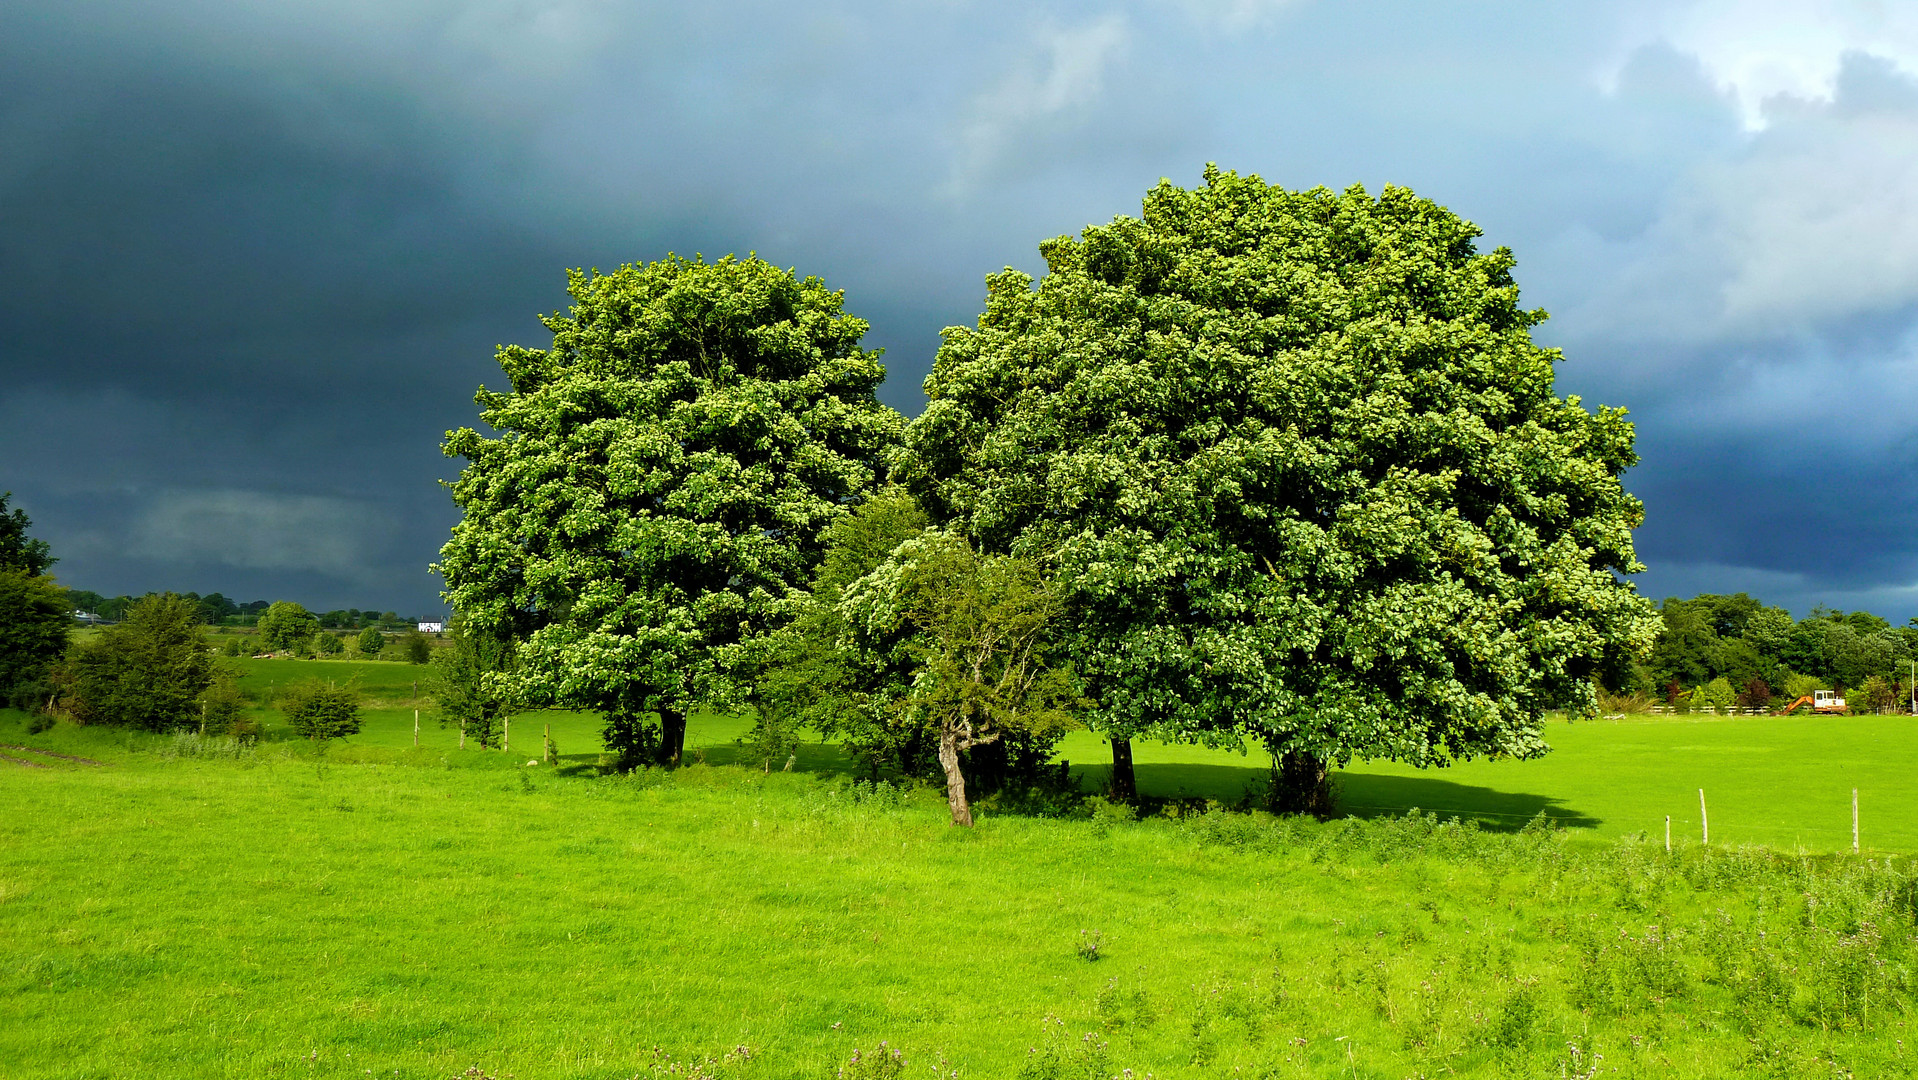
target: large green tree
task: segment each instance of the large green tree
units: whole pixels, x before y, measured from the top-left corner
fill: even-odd
[[[1071,612],[1070,657],[1093,700],[1092,723],[1118,739],[1138,734],[1229,745],[1251,736],[1283,759],[1287,809],[1323,809],[1327,763],[1364,755],[1430,766],[1477,754],[1539,755],[1543,710],[1592,705],[1591,673],[1606,658],[1648,647],[1658,622],[1623,576],[1639,571],[1630,539],[1643,511],[1618,480],[1634,459],[1632,428],[1619,409],[1592,411],[1553,392],[1555,351],[1536,346],[1527,332],[1546,316],[1519,308],[1509,251],[1478,252],[1474,225],[1404,189],[1293,192],[1210,167],[1196,190],[1161,183],[1146,196],[1143,214],[1040,245],[1049,272],[1039,283],[1012,269],[991,277],[978,327],[949,329],[925,387],[932,402],[910,429],[909,483],[933,518],[991,551],[1026,555],[1044,564]]]
[[[497,435],[464,429],[447,433],[445,452],[468,462],[450,489],[463,514],[436,567],[446,580],[446,597],[476,630],[517,644],[518,665],[507,677],[527,699],[602,712],[608,745],[628,757],[676,760],[683,748],[685,715],[698,702],[725,706],[741,701],[740,645],[785,620],[820,558],[822,533],[878,483],[904,421],[873,398],[884,372],[876,353],[858,346],[868,324],[844,311],[841,293],[755,258],[668,259],[569,277],[572,308],[543,319],[554,338],[550,349],[504,346],[497,353],[511,392],[479,391],[481,418]]]

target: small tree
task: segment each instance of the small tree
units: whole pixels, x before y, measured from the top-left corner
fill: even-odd
[[[450,645],[433,655],[429,687],[440,708],[442,726],[456,724],[485,748],[497,747],[505,720],[525,707],[515,691],[513,645],[501,640],[456,617],[451,627]]]
[[[302,737],[318,741],[344,737],[357,733],[362,726],[357,693],[349,687],[339,687],[314,679],[289,685],[280,693],[280,706],[292,730]]]
[[[383,651],[385,644],[384,636],[377,627],[369,626],[361,631],[356,640],[356,650],[363,657],[376,657]]]
[[[213,658],[199,631],[198,604],[171,593],[144,596],[129,609],[125,621],[74,647],[66,660],[77,717],[87,722],[104,723],[158,731],[197,727],[200,696],[212,681]]]
[[[431,660],[433,651],[430,641],[425,635],[417,631],[412,631],[403,638],[402,650],[408,662],[415,664],[426,664]]]
[[[984,555],[951,533],[930,532],[901,544],[877,569],[850,587],[841,606],[856,642],[872,653],[888,653],[903,632],[906,649],[917,662],[908,682],[895,682],[884,704],[907,724],[927,728],[935,739],[954,825],[974,824],[960,755],[1016,731],[1056,737],[1073,725],[1069,707],[1075,703],[1069,673],[1049,661],[1046,632],[1061,608],[1060,600],[1031,563],[1013,557]]]
[[[209,685],[201,694],[201,714],[204,733],[210,736],[232,736],[244,739],[257,738],[258,726],[246,713],[246,699],[240,690],[235,672],[225,665],[215,666]]]
[[[840,606],[848,587],[880,566],[899,545],[924,533],[928,521],[909,493],[895,486],[880,490],[826,531],[823,559],[802,602],[795,605],[793,619],[774,633],[749,643],[750,702],[758,713],[758,724],[741,742],[749,755],[770,769],[772,760],[795,752],[799,729],[809,727],[834,740],[876,780],[889,767],[910,774],[920,772],[933,753],[924,728],[895,722],[897,718],[879,703],[896,687],[908,683],[913,659],[903,647],[904,635],[885,643],[868,640],[864,648],[847,648],[852,630]]]
[[[298,603],[286,601],[272,603],[259,618],[257,627],[259,635],[270,650],[291,650],[308,641],[318,629],[319,619]]]
[[[315,635],[312,639],[316,653],[322,656],[337,656],[345,651],[345,643],[343,637],[330,633],[322,632]]]

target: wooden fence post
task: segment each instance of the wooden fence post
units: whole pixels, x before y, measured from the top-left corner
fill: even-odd
[[[1709,845],[1709,827],[1704,790],[1700,788],[1699,793],[1701,812],[1701,826],[1702,844]]]
[[[417,708],[413,710],[413,744],[416,749],[419,745],[419,711]]]
[[[1669,854],[1671,850],[1671,819],[1669,813],[1665,818],[1665,851]]]
[[[1852,845],[1854,854],[1858,854],[1860,850],[1859,825],[1858,791],[1855,787],[1852,791]]]

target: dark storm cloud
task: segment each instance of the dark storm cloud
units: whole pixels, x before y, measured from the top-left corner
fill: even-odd
[[[1892,616],[1918,612],[1912,476],[1918,212],[1901,201],[1918,177],[1918,48],[1906,23],[1879,25],[1811,0],[1751,5],[1426,5],[1190,0],[1117,5],[853,4],[620,5],[584,2],[75,3],[13,6],[0,21],[0,476],[61,555],[64,581],[104,592],[166,586],[355,606],[436,608],[428,563],[452,519],[437,442],[445,428],[469,422],[497,342],[541,343],[535,314],[564,305],[563,268],[749,250],[844,288],[895,372],[882,396],[912,414],[941,326],[975,318],[986,273],[1007,264],[1038,271],[1037,241],[1127,212],[1160,176],[1191,184],[1207,159],[1291,186],[1403,183],[1456,209],[1517,250],[1526,299],[1558,314],[1540,336],[1566,349],[1563,388],[1634,409],[1645,462],[1628,479],[1647,500],[1647,592],[1741,587],[1796,606],[1867,599]]]

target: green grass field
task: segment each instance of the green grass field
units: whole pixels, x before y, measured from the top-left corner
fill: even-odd
[[[362,734],[319,751],[285,735],[270,709],[261,747],[67,726],[28,736],[24,714],[0,711],[0,740],[102,763],[0,748],[41,768],[0,761],[0,1077],[833,1077],[861,1049],[852,1077],[881,1077],[870,1056],[880,1039],[906,1052],[909,1076],[1054,1078],[1399,1077],[1590,1075],[1695,1077],[1913,1076],[1905,1048],[1918,979],[1918,869],[1894,852],[1914,852],[1909,718],[1654,720],[1551,726],[1556,753],[1535,762],[1482,762],[1433,773],[1357,764],[1339,780],[1353,819],[1323,824],[1219,812],[1134,822],[1113,807],[1062,820],[987,813],[976,831],[952,830],[937,791],[856,785],[835,747],[805,746],[792,774],[731,767],[743,719],[699,715],[690,732],[696,765],[600,779],[596,717],[541,712],[516,719],[513,752],[462,749],[426,706],[414,748],[411,664],[246,660],[248,692],[313,675],[354,681],[369,705]],[[1264,766],[1252,756],[1140,744],[1140,786],[1157,795],[1233,800]],[[1090,791],[1103,781],[1106,747],[1083,732],[1063,746]],[[1866,856],[1794,853],[1849,850],[1849,788],[1864,805]],[[1697,786],[1710,798],[1715,847],[1696,843]],[[548,724],[561,765],[527,767]],[[1542,811],[1565,830],[1516,827]],[[1467,820],[1401,816],[1410,805]],[[1678,850],[1661,846],[1669,810]]]
[[[1661,839],[1667,814],[1675,837],[1699,837],[1698,789],[1705,788],[1713,837],[1727,843],[1759,843],[1790,850],[1850,850],[1851,790],[1860,791],[1861,843],[1867,850],[1918,853],[1918,718],[1888,717],[1648,717],[1597,723],[1551,723],[1546,732],[1555,752],[1535,761],[1476,761],[1441,770],[1418,770],[1383,762],[1358,762],[1338,775],[1342,808],[1357,816],[1397,815],[1414,808],[1474,819],[1488,828],[1517,828],[1541,812],[1573,829],[1604,837],[1641,833]],[[423,677],[421,667],[387,662],[248,660],[245,686],[269,686],[314,676],[356,680],[370,701],[364,730],[351,743],[398,748],[413,745],[412,680]],[[1204,797],[1235,804],[1268,767],[1267,756],[1140,742],[1134,752],[1141,792],[1162,797]],[[513,748],[537,757],[546,724],[567,763],[580,767],[598,761],[599,718],[579,713],[543,712],[520,717],[512,729]],[[713,764],[734,762],[733,742],[750,726],[743,718],[705,714],[693,718],[688,745]],[[1109,769],[1110,747],[1087,731],[1069,735],[1059,748],[1088,792],[1102,789]],[[798,770],[834,774],[849,770],[835,747],[814,744],[801,751]],[[448,749],[458,746],[458,730],[441,727],[428,702],[421,702],[421,746]]]
[[[988,816],[976,831],[952,830],[936,792],[862,788],[839,780],[702,765],[625,779],[573,777],[481,750],[268,744],[252,754],[202,758],[198,742],[63,727],[32,737],[12,712],[0,715],[0,739],[93,758],[100,766],[36,755],[48,768],[9,767],[0,792],[0,1077],[623,1077],[657,1075],[823,1078],[881,1040],[906,1051],[911,1074],[974,1077],[1222,1077],[1579,1076],[1600,1056],[1622,1076],[1905,1075],[1918,882],[1906,861],[1796,858],[1638,843],[1569,843],[1561,832],[1486,833],[1425,818],[1314,824],[1223,813],[1143,822]],[[751,1058],[672,1074],[651,1055],[656,1044],[679,1062],[747,1046]]]

